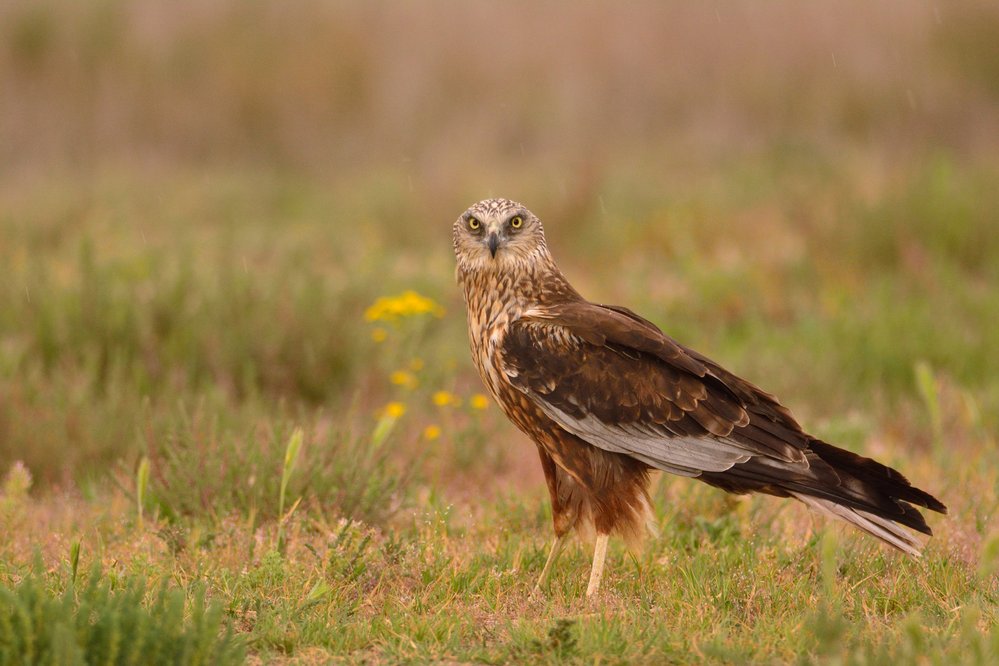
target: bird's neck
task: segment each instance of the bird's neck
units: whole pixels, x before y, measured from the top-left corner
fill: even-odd
[[[472,265],[458,265],[457,278],[462,288],[469,314],[480,313],[490,309],[494,317],[501,309],[509,318],[516,318],[529,309],[582,298],[569,283],[550,257],[546,255],[539,261],[503,261],[500,256],[494,261]]]

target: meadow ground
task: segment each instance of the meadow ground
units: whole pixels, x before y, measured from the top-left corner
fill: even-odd
[[[0,657],[76,649],[125,658],[130,642],[169,659],[266,662],[623,663],[993,663],[999,656],[999,327],[999,160],[987,140],[999,135],[999,108],[988,34],[999,18],[980,4],[897,15],[859,3],[850,18],[783,4],[702,15],[694,9],[576,9],[545,52],[452,55],[453,42],[428,37],[486,19],[520,24],[528,40],[545,34],[556,6],[509,16],[480,8],[395,17],[357,6],[279,12],[217,0],[188,16],[160,16],[155,3],[98,3],[67,18],[50,3],[15,3],[0,11],[5,122],[0,131],[0,460]],[[468,356],[462,303],[454,284],[449,225],[466,206],[487,195],[515,196],[542,216],[555,257],[575,285],[592,300],[629,305],[686,343],[781,397],[814,435],[891,464],[948,504],[921,561],[910,560],[790,502],[758,497],[738,500],[685,478],[660,478],[653,498],[663,533],[635,557],[613,542],[601,599],[583,601],[590,551],[579,544],[565,554],[543,599],[529,597],[551,541],[549,502],[533,447],[485,400]],[[633,29],[664,18],[669,40]],[[392,49],[403,49],[420,64],[401,74]],[[719,41],[709,55],[698,49],[695,27]],[[622,84],[621,72],[638,68],[645,83]],[[506,98],[481,79],[509,87]]]

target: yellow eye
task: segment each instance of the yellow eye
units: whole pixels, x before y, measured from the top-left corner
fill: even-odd
[[[510,221],[510,226],[515,229],[521,228],[523,224],[523,219],[520,215],[513,217]]]
[[[467,222],[469,229],[474,230],[478,230],[481,225],[480,221],[474,217],[469,217]]]

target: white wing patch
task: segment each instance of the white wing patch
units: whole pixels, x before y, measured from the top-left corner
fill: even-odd
[[[704,472],[721,472],[750,459],[750,454],[735,441],[704,437],[673,437],[638,423],[619,425],[607,424],[592,416],[576,418],[527,392],[543,412],[567,431],[604,450],[628,455],[658,469],[682,476],[695,477]]]

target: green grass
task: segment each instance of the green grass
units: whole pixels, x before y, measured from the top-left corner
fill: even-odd
[[[190,642],[258,663],[994,663],[999,657],[999,327],[999,164],[991,140],[999,130],[989,31],[997,16],[986,2],[922,10],[858,3],[847,13],[789,3],[744,7],[566,5],[555,15],[428,3],[412,16],[306,2],[283,11],[219,0],[160,15],[150,5],[111,1],[87,5],[17,2],[0,9],[0,274],[0,642],[23,655],[29,634],[69,655],[100,655],[113,622],[163,623],[163,661]],[[488,194],[517,197],[542,217],[555,258],[584,296],[634,308],[671,334],[781,397],[813,434],[891,464],[948,504],[921,561],[908,560],[793,503],[760,496],[740,502],[688,479],[661,478],[653,495],[662,533],[634,557],[613,541],[598,602],[583,600],[591,553],[584,543],[567,548],[543,599],[529,596],[552,539],[548,498],[533,446],[482,398],[468,352],[462,303],[454,282],[450,224],[465,207]],[[365,317],[378,298],[402,304],[409,289],[433,302],[391,319]],[[487,49],[439,34],[475,35],[484,22],[517,38]],[[31,632],[9,630],[4,617],[37,619]]]
[[[984,324],[997,304],[994,291],[981,286],[993,267],[974,260],[981,248],[953,242],[943,212],[922,212],[919,266],[901,256],[870,261],[885,232],[866,220],[924,190],[923,172],[874,204],[846,200],[831,235],[818,219],[807,233],[767,215],[729,226],[746,201],[714,202],[708,191],[620,223],[630,249],[663,257],[659,263],[625,262],[609,283],[598,285],[580,269],[596,252],[555,219],[548,226],[554,250],[594,297],[632,303],[672,331],[784,396],[816,433],[890,462],[949,503],[951,515],[931,520],[937,533],[922,561],[910,561],[787,503],[763,497],[740,503],[685,479],[663,479],[654,497],[663,532],[635,560],[613,544],[604,594],[596,606],[582,600],[590,555],[584,546],[566,554],[543,601],[528,597],[551,539],[547,499],[530,446],[494,411],[472,407],[478,384],[466,356],[461,306],[451,284],[445,219],[432,246],[363,252],[365,233],[351,240],[353,252],[330,239],[327,220],[344,214],[319,187],[297,185],[306,215],[292,235],[268,232],[267,218],[283,219],[280,207],[258,210],[259,221],[234,230],[227,219],[186,227],[169,205],[143,217],[138,227],[99,216],[66,226],[39,252],[35,232],[16,225],[34,215],[55,225],[43,194],[23,193],[5,220],[4,262],[14,270],[4,293],[1,453],[12,469],[3,494],[0,529],[14,537],[0,546],[0,581],[14,587],[38,556],[55,572],[97,566],[110,575],[165,580],[194,599],[201,589],[219,604],[253,655],[317,663],[333,657],[382,661],[821,661],[892,663],[915,656],[987,663],[996,653],[997,589],[994,520],[997,498],[995,331]],[[397,294],[412,280],[446,312],[370,322],[363,315],[376,296]],[[177,207],[204,206],[192,219],[212,220],[213,194],[181,178],[157,182]],[[100,196],[129,211],[143,208],[147,183],[113,178],[96,184]],[[976,196],[954,195],[984,225],[993,202],[976,172],[948,174]],[[229,206],[285,186],[284,178],[258,176],[230,182]],[[683,249],[657,246],[662,218],[691,233]],[[796,235],[797,250],[769,250],[783,232]],[[393,258],[417,267],[373,276]],[[779,191],[754,194],[767,209],[780,203]],[[640,288],[649,282],[682,285],[666,294]],[[941,294],[933,285],[949,277],[960,291]],[[725,225],[729,235],[715,241],[705,224]],[[76,564],[66,557],[71,540],[79,544]],[[58,595],[62,573],[44,580]],[[242,256],[256,256],[253,270],[242,269]],[[377,326],[386,329],[384,342],[371,340]],[[338,371],[320,359],[342,357]]]
[[[243,663],[246,651],[240,638],[235,637],[219,603],[206,605],[203,589],[182,590],[164,585],[151,592],[143,581],[134,579],[111,582],[102,579],[99,571],[94,571],[85,586],[77,590],[74,576],[61,596],[55,596],[42,576],[28,575],[14,590],[0,589],[0,659],[6,664],[169,664],[214,665]]]

